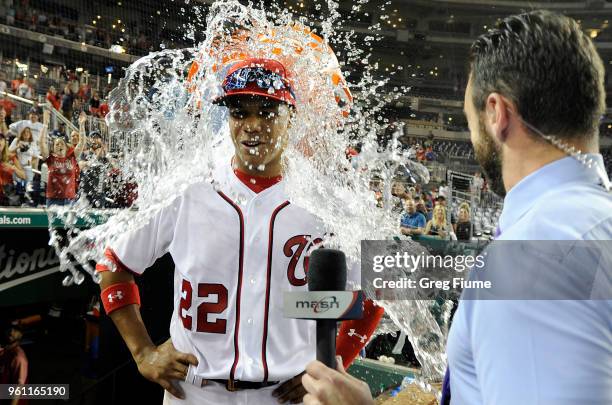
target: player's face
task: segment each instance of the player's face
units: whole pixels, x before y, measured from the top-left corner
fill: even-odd
[[[287,131],[290,125],[290,108],[285,104],[262,97],[248,97],[237,97],[230,102],[229,109],[230,116],[229,121],[230,132],[235,149],[236,162],[240,168],[250,173],[264,175],[268,174],[272,171],[280,168],[282,154],[287,144]]]

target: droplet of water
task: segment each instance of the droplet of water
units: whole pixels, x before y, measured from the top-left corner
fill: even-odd
[[[82,284],[85,278],[83,274],[79,272],[74,275],[74,280],[75,284],[79,285]]]
[[[62,281],[62,285],[66,287],[72,285],[74,281],[73,277],[71,275],[67,275]]]

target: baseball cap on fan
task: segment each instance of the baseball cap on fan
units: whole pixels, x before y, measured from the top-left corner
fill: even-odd
[[[292,106],[296,105],[295,95],[292,89],[287,70],[281,63],[273,59],[255,58],[251,58],[239,61],[230,66],[222,85],[224,95],[214,100],[214,104],[224,105],[229,97],[241,95],[251,95],[260,96],[280,101]]]

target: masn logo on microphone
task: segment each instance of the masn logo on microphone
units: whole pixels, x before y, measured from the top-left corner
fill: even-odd
[[[334,308],[339,309],[339,303],[335,296],[330,296],[321,299],[317,301],[296,301],[296,308],[303,308],[312,309],[316,313],[322,313]]]

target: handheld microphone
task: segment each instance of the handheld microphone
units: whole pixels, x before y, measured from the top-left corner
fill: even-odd
[[[341,320],[361,318],[363,309],[363,295],[361,291],[345,291],[346,286],[347,272],[346,258],[343,252],[333,249],[320,248],[313,251],[310,256],[308,270],[308,292],[284,292],[284,313],[285,317],[316,320],[316,358],[330,368],[336,368],[336,345],[337,321]]]

